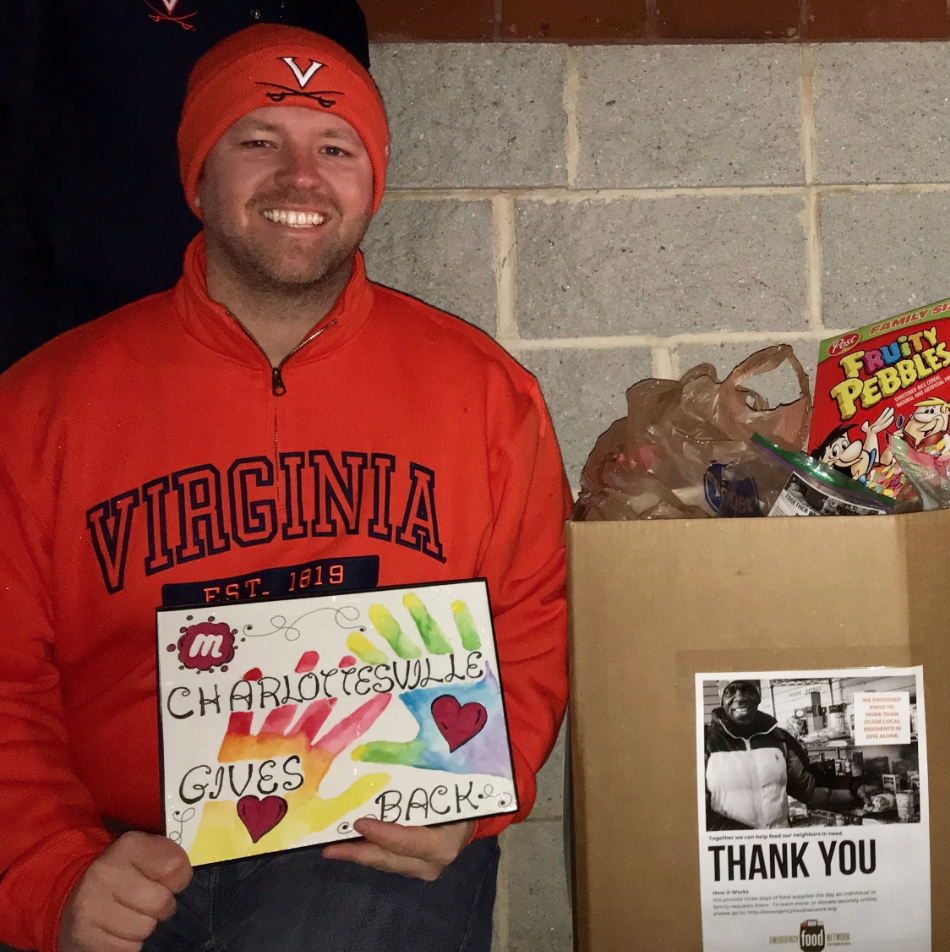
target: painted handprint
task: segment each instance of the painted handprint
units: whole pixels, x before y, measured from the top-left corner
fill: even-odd
[[[483,582],[460,582],[448,594],[438,585],[428,609],[416,592],[406,589],[344,595],[328,605],[324,598],[252,604],[196,620],[186,609],[170,611],[158,619],[165,648],[161,655],[163,758],[168,835],[184,847],[195,865],[353,837],[355,819],[366,816],[405,822],[446,822],[443,817],[481,816],[488,809],[508,811],[516,802],[496,657],[490,634],[490,610]]]
[[[399,698],[418,725],[416,738],[402,742],[373,740],[354,748],[352,760],[368,763],[398,765],[464,774],[475,773],[506,777],[510,772],[510,760],[499,685],[496,676],[480,656],[481,640],[469,609],[463,601],[454,601],[451,608],[461,647],[468,656],[458,665],[452,664],[443,679],[429,678],[439,684],[399,694]],[[402,600],[416,628],[423,647],[406,634],[392,613],[382,605],[372,605],[367,612],[373,627],[399,661],[413,662],[421,672],[424,655],[449,655],[457,653],[445,633],[416,594],[409,592]],[[346,644],[357,658],[369,665],[390,665],[390,656],[360,632],[352,632]],[[464,683],[470,677],[480,677],[473,683]]]
[[[277,760],[299,767],[299,771],[285,768],[282,776],[268,779],[276,789],[267,796],[242,795],[237,801],[211,800],[205,804],[197,834],[188,854],[195,866],[241,855],[247,856],[293,847],[310,834],[324,830],[351,811],[361,807],[390,782],[389,774],[375,773],[361,776],[339,796],[323,799],[318,791],[333,762],[353,741],[361,737],[389,705],[393,695],[381,692],[317,738],[332,711],[337,698],[320,699],[307,705],[297,718],[298,704],[287,704],[270,711],[257,734],[251,734],[252,712],[233,712],[217,758],[222,765],[253,760],[273,765],[276,773]]]

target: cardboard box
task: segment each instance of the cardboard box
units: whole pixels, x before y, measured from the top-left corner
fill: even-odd
[[[576,884],[575,939],[578,952],[698,952],[702,949],[696,787],[694,674],[709,671],[830,669],[848,667],[924,665],[930,750],[931,837],[934,951],[950,950],[950,905],[939,900],[950,892],[950,772],[942,749],[950,732],[950,634],[945,607],[950,567],[950,511],[907,516],[570,523],[568,530],[572,635],[571,704],[573,815]]]

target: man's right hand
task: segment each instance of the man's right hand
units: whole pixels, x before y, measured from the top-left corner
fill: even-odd
[[[174,915],[177,906],[175,898],[191,881],[192,869],[185,851],[166,837],[140,832],[130,832],[122,835],[90,865],[69,896],[61,918],[59,933],[59,952],[137,952],[159,924]]]

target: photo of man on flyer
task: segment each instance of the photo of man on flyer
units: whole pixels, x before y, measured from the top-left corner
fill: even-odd
[[[762,699],[760,686],[752,681],[735,680],[722,689],[720,706],[711,711],[705,733],[706,831],[783,828],[790,826],[789,795],[802,804],[862,806],[870,802],[876,790],[855,777],[822,775],[814,767],[805,748],[790,732],[780,727],[774,717],[759,710]]]

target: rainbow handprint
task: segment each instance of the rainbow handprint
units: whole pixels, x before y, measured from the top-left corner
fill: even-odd
[[[489,666],[485,665],[483,679],[474,683],[426,688],[401,694],[399,698],[418,724],[416,739],[406,742],[371,741],[356,748],[351,755],[353,760],[369,763],[401,765],[460,774],[475,773],[506,777],[510,772],[510,758],[499,684]],[[403,630],[389,610],[378,604],[370,607],[368,614],[373,627],[400,660],[420,659],[424,652]],[[452,654],[454,649],[442,629],[416,594],[411,592],[404,596],[403,603],[412,618],[426,651],[436,655]],[[461,601],[454,601],[451,607],[462,648],[467,652],[479,652],[481,640],[468,607]],[[360,632],[353,632],[346,641],[350,650],[367,664],[389,663],[389,657]]]
[[[332,711],[337,699],[323,699],[308,704],[294,724],[298,704],[288,704],[271,711],[256,735],[250,732],[253,715],[249,712],[232,712],[218,757],[220,763],[275,760],[280,757],[298,757],[305,780],[302,785],[277,797],[242,797],[238,802],[215,800],[205,804],[197,834],[188,852],[194,865],[291,848],[309,835],[325,829],[384,789],[391,778],[386,773],[375,773],[361,776],[338,797],[323,799],[319,794],[320,786],[336,757],[374,723],[391,701],[391,694],[378,694],[317,739],[317,735]],[[272,812],[277,821],[264,830],[266,815]],[[284,801],[286,808],[279,806],[275,801]]]

